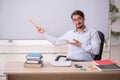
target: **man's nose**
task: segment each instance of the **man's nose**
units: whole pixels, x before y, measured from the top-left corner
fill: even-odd
[[[81,21],[77,20],[76,19],[76,23],[79,23]]]

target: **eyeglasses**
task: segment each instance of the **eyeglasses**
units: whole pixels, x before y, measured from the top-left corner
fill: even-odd
[[[73,19],[73,22],[76,22],[81,20],[83,18],[79,18],[77,19]]]

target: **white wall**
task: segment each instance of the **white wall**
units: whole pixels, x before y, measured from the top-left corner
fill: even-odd
[[[74,27],[74,26],[70,17],[72,12],[76,10],[82,10],[85,14],[86,21],[85,22],[87,27],[94,28],[94,29],[102,31],[105,35],[106,38],[108,38],[108,25],[109,7],[109,0],[76,0],[78,1],[72,0],[0,0],[0,39],[4,40],[7,39],[22,40],[20,39],[26,40],[24,39],[31,40],[29,39],[35,40],[42,39],[45,37],[39,34],[38,34],[34,27],[28,21],[29,18],[33,19],[38,25],[44,27],[47,32],[57,37],[63,34],[70,29]]]
[[[0,53],[67,53],[67,45],[59,46],[55,46],[51,44],[51,43],[46,40],[14,40],[11,42],[10,42],[7,40],[0,40]]]

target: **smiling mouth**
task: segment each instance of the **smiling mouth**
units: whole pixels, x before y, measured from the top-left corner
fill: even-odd
[[[78,26],[82,24],[80,23],[78,24],[76,25]]]

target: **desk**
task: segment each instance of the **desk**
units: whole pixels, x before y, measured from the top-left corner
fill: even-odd
[[[23,64],[25,63],[23,62],[8,62],[6,65],[4,72],[5,75],[6,73],[7,80],[94,80],[92,79],[97,80],[120,80],[120,71],[111,71],[103,72],[98,70],[88,71],[82,71],[74,67],[74,64],[80,64],[84,67],[88,67],[88,65],[94,65],[93,62],[72,62],[72,66],[70,67],[52,67],[50,63],[48,62],[44,62],[44,66],[41,68],[24,68]]]

